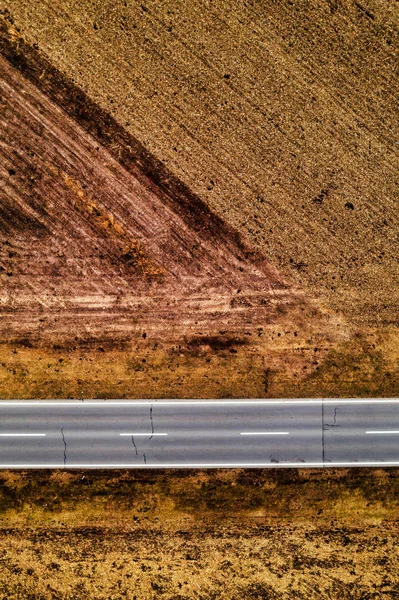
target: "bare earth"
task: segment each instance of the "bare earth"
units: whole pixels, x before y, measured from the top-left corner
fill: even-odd
[[[386,319],[375,305],[367,318],[363,303],[367,280],[363,279],[362,300],[352,300],[362,318],[349,314],[342,302],[338,313],[323,287],[294,277],[265,245],[262,253],[250,249],[248,234],[231,228],[228,215],[194,193],[141,145],[130,133],[58,70],[35,48],[29,46],[10,13],[3,10],[2,49],[11,64],[3,62],[2,123],[7,141],[3,148],[1,301],[2,369],[0,392],[3,397],[106,397],[117,395],[123,397],[208,397],[332,395],[396,395],[398,387],[398,344],[395,306],[383,304],[391,316]],[[393,302],[397,285],[386,265],[384,283]],[[324,205],[330,195],[324,189],[312,204]],[[306,272],[305,263],[291,259],[295,271]],[[329,245],[328,238],[315,232],[315,239]],[[384,201],[383,211],[389,216],[390,204]],[[390,243],[390,252],[394,258],[396,245]],[[97,351],[108,351],[99,359]],[[291,222],[286,214],[284,228]],[[276,195],[275,204],[283,206]]]
[[[350,328],[339,315],[321,305],[320,300],[289,284],[261,253],[250,250],[237,233],[142,149],[137,141],[126,134],[85,96],[74,96],[74,89],[9,27],[3,31],[3,49],[10,62],[2,60],[2,126],[7,142],[1,149],[3,172],[1,231],[1,324],[3,376],[0,385],[2,397],[106,397],[230,396],[298,395],[296,381],[312,375],[333,348],[350,340]],[[62,101],[85,122],[82,128],[42,91]],[[118,161],[96,138],[118,141]],[[384,383],[388,394],[395,388],[396,374]],[[30,77],[30,83],[19,71]]]
[[[290,0],[236,3],[168,0],[105,3],[101,0],[64,0],[61,4],[45,0],[1,0],[0,6],[28,44],[35,44],[40,53],[110,114],[214,210],[295,281],[310,288],[311,293],[321,292],[333,306],[360,323],[385,324],[398,322],[398,169],[399,137],[397,103],[399,40],[397,4],[387,0],[369,0],[365,3],[348,0],[315,0],[296,4]]]

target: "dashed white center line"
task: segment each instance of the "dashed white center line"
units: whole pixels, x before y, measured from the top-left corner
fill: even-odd
[[[289,435],[289,432],[241,432],[240,435]]]
[[[140,436],[152,437],[155,436],[166,436],[169,434],[165,433],[153,433],[150,432],[146,433],[120,433],[120,436],[135,436],[133,437]]]
[[[44,433],[0,433],[0,436],[3,437],[43,437],[47,435]]]
[[[389,431],[367,431],[364,433],[369,434],[399,434],[399,430],[393,430]]]

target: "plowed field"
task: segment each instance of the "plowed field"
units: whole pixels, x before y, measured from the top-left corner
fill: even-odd
[[[4,65],[3,124],[7,142],[3,145],[2,288],[2,395],[32,395],[45,385],[47,394],[77,395],[72,379],[81,381],[82,394],[105,395],[118,384],[121,395],[141,395],[149,388],[155,396],[177,394],[172,374],[178,372],[180,395],[396,395],[398,388],[398,154],[397,97],[398,13],[391,3],[372,0],[367,3],[316,0],[302,5],[290,2],[234,3],[164,2],[127,3],[63,2],[1,0],[2,51],[12,67]],[[118,376],[111,354],[101,366],[109,379],[91,380],[89,354],[97,345],[121,350]],[[65,361],[63,350],[68,347],[71,373],[44,371],[33,349],[40,347],[45,365]],[[133,378],[128,374],[130,363],[142,365]],[[247,384],[230,383],[236,370]]]

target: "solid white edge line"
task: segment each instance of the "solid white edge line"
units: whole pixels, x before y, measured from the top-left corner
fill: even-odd
[[[367,431],[364,433],[369,434],[399,434],[399,431],[395,431],[393,430],[391,431]]]
[[[141,405],[145,406],[152,405],[214,405],[218,404],[237,405],[276,405],[280,404],[284,405],[293,404],[353,404],[395,404],[399,403],[399,398],[391,399],[321,399],[294,399],[256,400],[251,399],[245,400],[182,400],[177,401],[173,400],[116,400],[104,400],[100,401],[87,399],[78,401],[72,400],[32,400],[28,401],[15,399],[16,400],[0,400],[0,406],[87,406],[101,406],[105,407],[118,405],[123,406],[128,406]]]
[[[43,437],[47,435],[48,434],[42,433],[0,433],[0,437]]]
[[[289,432],[241,432],[240,435],[289,435]]]
[[[128,437],[135,436],[133,437],[142,436],[150,437],[157,436],[166,436],[169,434],[167,433],[153,433],[149,432],[151,433],[121,433],[118,435],[123,436],[130,436]]]
[[[399,461],[383,462],[360,462],[296,463],[184,463],[134,464],[130,463],[114,464],[70,464],[66,465],[62,464],[33,464],[29,465],[19,464],[12,464],[0,465],[0,469],[46,469],[77,469],[138,468],[251,468],[255,467],[268,468],[281,468],[290,467],[294,468],[319,467],[324,467],[328,468],[332,467],[367,466],[365,467],[383,466],[387,467],[394,466],[399,466]]]

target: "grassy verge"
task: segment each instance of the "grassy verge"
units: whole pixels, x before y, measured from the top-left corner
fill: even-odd
[[[5,344],[0,346],[0,398],[207,398],[361,396],[399,396],[399,338],[396,328],[358,333],[351,339],[332,347],[311,337],[298,343],[291,332],[276,334],[273,341],[269,340],[263,345],[239,345],[216,349],[211,347],[179,345],[160,347],[148,344],[126,350],[78,347],[67,349],[31,348]]]
[[[0,524],[20,526],[35,525],[47,526],[128,526],[143,519],[175,522],[184,519],[194,522],[223,518],[261,518],[269,522],[316,522],[325,524],[338,519],[349,524],[378,524],[385,520],[398,519],[399,473],[395,468],[381,469],[329,469],[325,470],[293,469],[172,470],[148,471],[36,471],[19,472],[9,471],[0,473]]]

